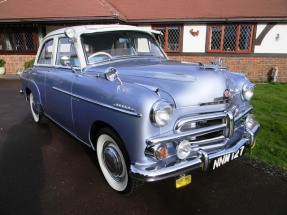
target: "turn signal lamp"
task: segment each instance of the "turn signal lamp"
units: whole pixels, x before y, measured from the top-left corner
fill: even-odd
[[[155,155],[158,160],[162,160],[168,157],[168,151],[165,145],[160,145],[162,146],[158,147],[155,153]]]

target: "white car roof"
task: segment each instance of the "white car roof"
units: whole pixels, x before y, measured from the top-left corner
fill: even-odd
[[[69,28],[73,28],[75,31],[77,36],[83,33],[92,33],[99,32],[118,31],[138,31],[145,32],[151,34],[151,33],[156,34],[161,34],[161,32],[150,29],[146,29],[129,25],[109,24],[111,25],[90,25],[76,26],[68,27],[56,30],[51,32],[45,36],[45,38],[51,36],[65,33],[65,29]]]

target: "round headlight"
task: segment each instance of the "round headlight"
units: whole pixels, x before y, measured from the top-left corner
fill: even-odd
[[[153,124],[158,127],[162,127],[168,124],[171,120],[173,113],[173,109],[172,105],[167,102],[168,101],[160,100],[154,104],[152,108],[150,117]]]
[[[255,85],[250,83],[247,83],[243,85],[242,92],[243,99],[247,101],[251,100],[254,94],[254,89]]]

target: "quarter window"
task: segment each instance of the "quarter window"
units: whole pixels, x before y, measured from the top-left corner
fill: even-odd
[[[211,52],[219,52],[240,53],[250,53],[252,50],[252,42],[254,25],[250,24],[231,24],[227,25],[212,25],[208,27],[208,51]]]
[[[48,65],[52,64],[53,60],[53,40],[48,40],[43,46],[41,50],[41,52],[38,59],[38,64],[43,64]]]
[[[158,37],[160,45],[165,52],[180,52],[181,50],[181,44],[182,38],[181,40],[182,31],[182,27],[178,25],[171,25],[163,26],[165,25],[161,25],[159,26],[154,26],[153,29],[161,32],[163,34]]]
[[[15,29],[13,28],[8,28],[4,29],[0,29],[0,53],[3,52],[18,52],[16,53],[23,52],[36,52],[38,47],[38,38],[36,29],[24,28]]]

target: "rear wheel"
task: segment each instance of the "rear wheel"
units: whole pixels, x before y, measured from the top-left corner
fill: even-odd
[[[36,123],[40,123],[44,120],[41,118],[43,118],[41,114],[39,112],[36,104],[34,98],[33,93],[30,93],[29,96],[29,102],[31,111],[33,118]]]
[[[135,181],[129,177],[128,170],[130,163],[126,152],[121,140],[115,132],[107,128],[103,128],[99,133],[97,141],[97,156],[100,167],[103,174],[106,180],[111,187],[115,190],[122,193],[131,193],[135,185]]]

